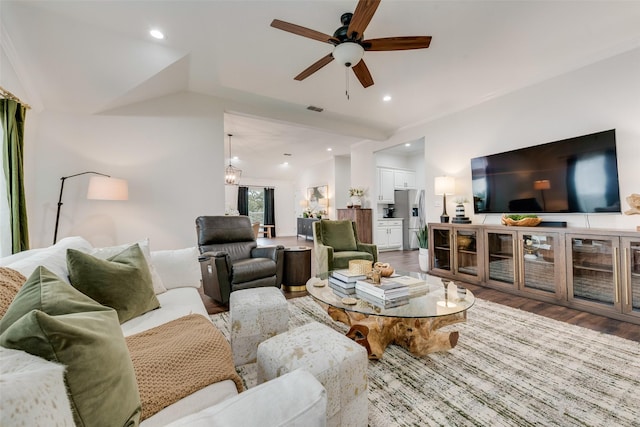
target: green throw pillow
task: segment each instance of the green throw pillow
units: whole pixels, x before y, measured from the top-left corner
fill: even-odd
[[[72,249],[67,249],[67,262],[70,282],[75,288],[101,304],[116,309],[120,324],[159,307],[160,303],[155,295],[150,272],[144,255],[138,244],[134,244],[121,252],[105,260],[97,258],[91,255]]]
[[[131,359],[115,311],[92,300],[60,279],[55,283],[54,275],[40,266],[32,275],[25,286],[29,285],[30,289],[18,293],[7,313],[13,310],[11,321],[2,319],[3,332],[0,336],[0,345],[7,348],[22,350],[39,357],[66,365],[65,381],[69,395],[76,426],[135,426],[139,423],[141,403]],[[29,311],[18,319],[13,318],[22,310]],[[28,310],[34,304],[39,307]],[[34,297],[40,289],[39,297]]]
[[[81,292],[75,289],[56,275],[43,266],[39,266],[33,272],[16,295],[0,322],[0,333],[4,332],[7,328],[32,310],[40,310],[52,315],[56,315],[87,311],[93,311],[96,303]]]
[[[354,234],[352,224],[350,220],[336,220],[334,221],[322,221],[322,238],[324,245],[333,247],[335,251],[357,251],[357,243]]]

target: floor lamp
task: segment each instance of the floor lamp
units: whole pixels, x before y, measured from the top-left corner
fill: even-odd
[[[449,223],[449,217],[446,210],[446,194],[454,194],[455,190],[455,182],[454,177],[442,176],[440,177],[435,177],[434,187],[435,195],[443,195],[443,211],[440,217],[441,223]]]
[[[63,204],[62,200],[65,180],[71,178],[87,174],[92,174],[99,175],[91,177],[87,194],[87,199],[94,200],[128,200],[128,188],[127,181],[123,179],[112,178],[108,175],[92,171],[88,171],[64,177],[61,177],[61,184],[59,198],[57,206],[57,210],[55,227],[53,241],[54,245],[57,240],[57,235],[61,208]]]

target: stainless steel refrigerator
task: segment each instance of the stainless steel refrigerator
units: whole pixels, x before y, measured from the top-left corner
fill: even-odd
[[[394,195],[395,197],[395,205],[394,218],[403,218],[403,250],[415,249],[419,248],[416,232],[425,226],[425,218],[424,203],[425,194],[424,190],[396,190]]]

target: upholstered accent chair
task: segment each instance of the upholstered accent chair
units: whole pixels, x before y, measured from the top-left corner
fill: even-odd
[[[316,260],[317,272],[320,273],[338,269],[348,268],[349,261],[355,259],[369,260],[377,263],[378,255],[377,245],[358,242],[356,223],[350,220],[323,220],[313,222],[314,250]]]
[[[199,260],[201,268],[204,293],[219,303],[227,304],[231,293],[236,290],[268,286],[274,286],[279,288],[282,282],[283,272],[284,246],[283,245],[258,247],[250,219],[246,216],[200,216],[196,220],[198,243],[200,253]]]

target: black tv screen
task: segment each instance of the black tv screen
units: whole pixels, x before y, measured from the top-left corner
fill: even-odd
[[[525,148],[471,159],[472,177],[472,187],[475,213],[580,213],[621,212],[619,189],[615,129],[606,131]]]

